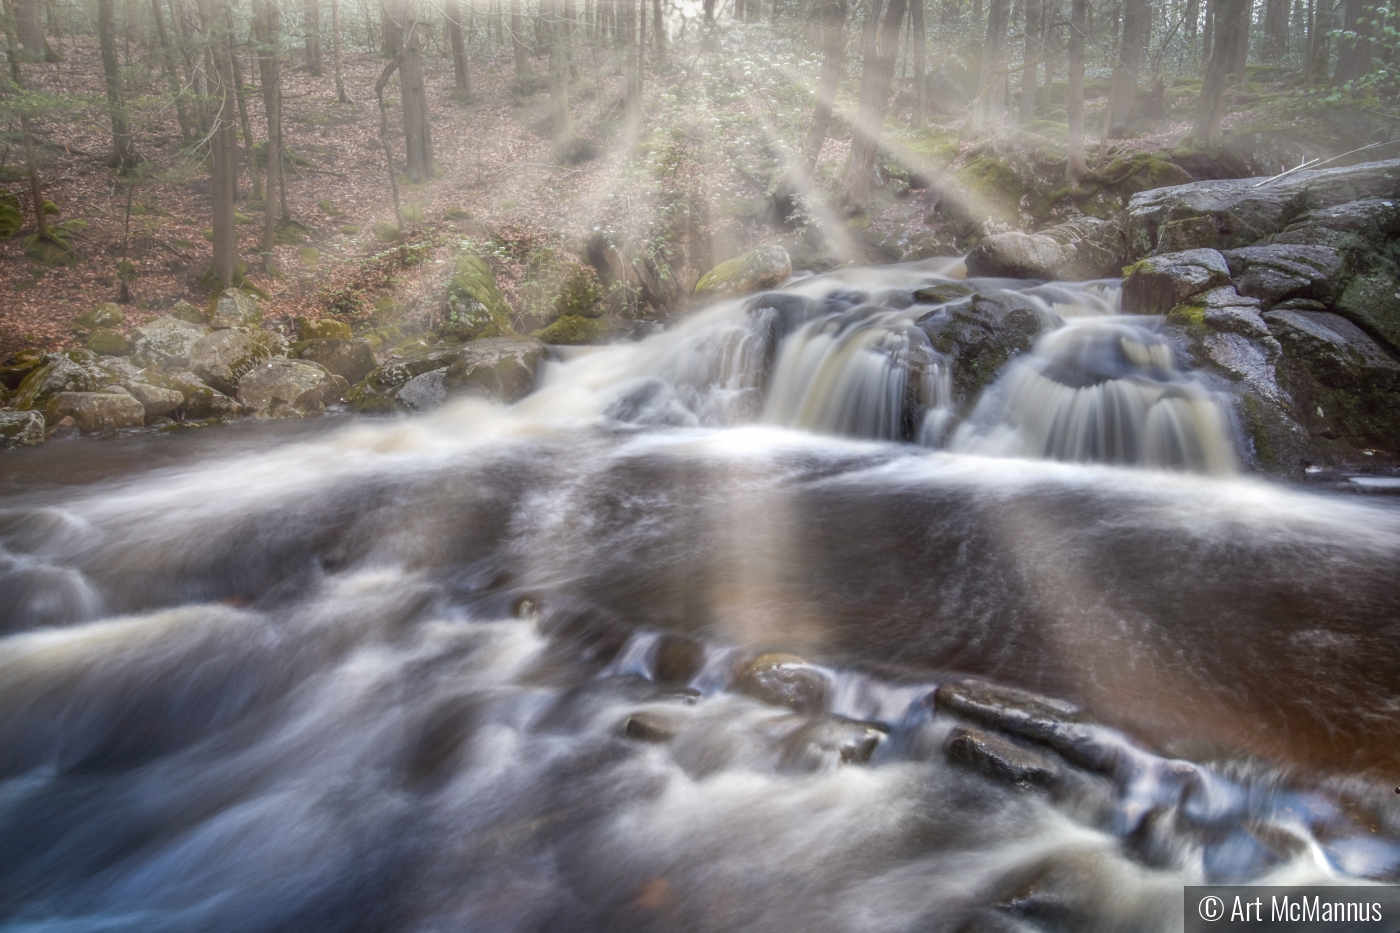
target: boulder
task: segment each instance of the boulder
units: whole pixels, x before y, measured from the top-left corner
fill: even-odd
[[[42,413],[35,411],[0,411],[0,449],[6,449],[36,445],[45,441],[45,419]]]
[[[1048,756],[1024,747],[1004,737],[982,730],[958,726],[951,733],[945,745],[945,752],[950,761],[998,780],[1013,784],[1049,787],[1058,783],[1061,777],[1061,768]]]
[[[50,416],[55,422],[64,417],[72,417],[80,430],[86,433],[143,426],[145,418],[145,411],[141,403],[129,394],[113,392],[63,392],[58,394],[50,404]]]
[[[73,321],[70,328],[72,332],[80,337],[86,337],[94,331],[100,328],[117,328],[124,322],[124,315],[120,305],[110,302],[99,305],[79,316]]]
[[[185,403],[184,395],[179,391],[139,382],[132,382],[127,385],[128,392],[141,403],[148,417],[153,416],[170,416]]]
[[[1265,311],[1282,301],[1295,298],[1306,298],[1329,302],[1333,300],[1340,281],[1344,263],[1342,256],[1329,246],[1274,243],[1240,248],[1223,253],[1236,289],[1241,295],[1257,298]]]
[[[240,378],[238,385],[238,401],[257,416],[268,417],[316,415],[323,413],[326,404],[338,401],[345,391],[345,383],[319,365],[302,360],[275,359],[257,364]]]
[[[445,336],[464,341],[509,335],[515,333],[510,318],[510,308],[498,289],[492,269],[482,258],[470,253],[462,253],[454,262],[453,272],[447,287],[441,325],[436,329]]]
[[[1380,252],[1389,247],[1400,234],[1400,199],[1364,199],[1307,212],[1297,217],[1280,233],[1271,238],[1273,243],[1327,246],[1352,257],[1361,252]]]
[[[1180,252],[1160,254],[1141,260],[1125,270],[1121,302],[1125,311],[1144,314],[1166,314],[1174,307],[1209,289],[1230,284],[1230,271],[1224,256],[1214,249],[1194,249]]]
[[[372,371],[346,394],[346,399],[356,411],[366,412],[399,410],[404,407],[397,396],[400,389],[416,378],[427,373],[445,369],[455,360],[458,350],[454,348],[426,349],[420,354],[412,358],[388,363]],[[431,383],[443,392],[442,398],[429,408],[439,404],[446,396],[440,380],[435,380]],[[420,387],[428,385],[421,382]]]
[[[348,339],[352,337],[352,332],[349,325],[333,318],[308,319],[299,317],[294,319],[298,340],[305,341],[331,338]]]
[[[345,379],[352,384],[360,382],[376,367],[376,361],[369,341],[346,337],[321,337],[308,339],[297,345],[299,358],[321,365],[328,371]],[[331,321],[345,328],[348,336],[348,327],[338,322]]]
[[[740,668],[734,682],[734,688],[739,692],[769,704],[787,707],[799,713],[810,714],[821,712],[826,708],[830,685],[827,676],[798,657],[782,654],[766,654],[750,660]]]
[[[240,378],[257,364],[272,355],[268,347],[243,328],[218,329],[197,339],[190,350],[190,369],[211,386],[227,395],[237,394]]]
[[[718,265],[698,279],[694,291],[695,297],[705,299],[734,297],[780,286],[792,273],[792,264],[789,255],[781,246],[766,244]]]
[[[13,356],[7,364],[0,367],[0,384],[13,391],[17,389],[24,378],[43,364],[43,353],[38,350],[21,350]]]
[[[243,413],[243,406],[234,399],[210,386],[191,372],[180,372],[172,375],[164,381],[163,387],[180,393],[184,400],[182,408],[185,418],[199,420],[213,418],[223,418],[235,416]]]
[[[534,388],[536,374],[540,366],[550,355],[548,348],[539,339],[519,337],[487,338],[465,346],[444,373],[444,386],[449,393],[466,393],[483,395],[509,403],[518,401]]]
[[[196,342],[211,330],[206,326],[192,323],[172,314],[155,319],[135,329],[133,333],[133,358],[140,366],[181,367],[189,365],[191,352]]]
[[[79,437],[81,432],[72,416],[64,416],[49,430],[47,440],[65,440]]]
[[[448,394],[445,382],[445,370],[435,369],[414,377],[397,389],[392,395],[393,401],[401,408],[416,412],[428,411],[440,407],[446,402]],[[358,398],[351,402],[361,410],[365,410],[366,406]]]
[[[952,375],[955,400],[964,410],[971,405],[1011,358],[1029,349],[1040,334],[1061,322],[1054,315],[1043,311],[1034,303],[1015,292],[990,289],[919,318],[917,325],[927,333],[934,348],[952,360]]]
[[[1156,252],[1168,252],[1196,248],[1231,249],[1252,245],[1269,236],[1280,233],[1301,215],[1364,199],[1388,199],[1400,196],[1400,159],[1336,168],[1296,172],[1279,179],[1262,178],[1211,180],[1142,192],[1132,197],[1126,216],[1127,257],[1131,261]]]
[[[616,319],[608,317],[586,317],[575,315],[567,315],[560,317],[547,326],[532,333],[533,337],[547,344],[558,345],[581,345],[599,342],[621,331],[620,323]]]
[[[1233,287],[1227,285],[1209,289],[1172,308],[1168,315],[1168,323],[1189,326],[1201,326],[1213,331],[1234,333],[1251,338],[1269,337],[1270,333],[1260,313],[1261,306],[1259,299],[1240,295]]]
[[[208,311],[199,308],[182,298],[172,306],[167,316],[186,322],[200,325],[207,324],[210,315]]]
[[[1355,277],[1336,301],[1334,310],[1382,339],[1394,351],[1400,351],[1400,281],[1391,269]]]
[[[866,764],[887,734],[886,728],[877,723],[856,721],[837,716],[826,715],[813,717],[780,743],[781,755],[778,767],[789,772],[811,773],[824,770],[833,765]]]
[[[109,384],[124,384],[135,379],[139,371],[123,359],[111,357],[102,357],[87,350],[69,350],[45,355],[40,366],[32,370],[20,384],[12,400],[14,408],[24,410],[47,410],[51,401],[61,392],[94,392]]]
[[[1116,224],[1090,217],[1082,217],[1033,234],[1014,232],[997,233],[983,238],[967,256],[966,265],[969,275],[1052,280],[1087,280],[1116,275],[1121,267],[1121,245]]]
[[[241,290],[232,288],[224,291],[218,298],[209,319],[210,326],[217,330],[238,327],[256,328],[262,323],[262,313],[255,297]]]
[[[90,334],[84,348],[101,355],[120,356],[129,355],[132,351],[132,345],[129,339],[119,331],[111,328],[97,328]]]
[[[622,734],[632,740],[650,743],[664,743],[670,741],[684,728],[685,720],[681,714],[656,711],[640,711],[629,716],[622,725]]]

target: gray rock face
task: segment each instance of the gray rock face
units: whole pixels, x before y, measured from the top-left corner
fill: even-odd
[[[184,400],[183,407],[185,418],[190,419],[226,418],[243,413],[243,407],[234,399],[216,390],[192,373],[182,372],[171,375],[167,381],[167,387],[182,394]]]
[[[1275,243],[1226,251],[1224,255],[1237,290],[1242,295],[1257,298],[1265,310],[1287,299],[1304,298],[1329,302],[1335,299],[1344,265],[1343,258],[1336,250],[1326,246]]]
[[[40,366],[31,371],[20,384],[12,400],[12,406],[22,410],[46,410],[53,399],[61,392],[93,392],[109,384],[124,384],[136,378],[139,371],[123,359],[101,356],[86,350],[71,350],[45,355]]]
[[[1294,219],[1285,230],[1272,238],[1274,243],[1327,246],[1346,253],[1361,249],[1379,250],[1391,243],[1400,232],[1400,201],[1389,199],[1365,199],[1307,212]]]
[[[328,371],[345,379],[352,384],[357,383],[366,377],[377,365],[370,344],[363,339],[325,338],[312,338],[301,345],[299,353],[300,358],[320,365]]]
[[[820,712],[826,708],[830,684],[822,672],[795,656],[780,654],[766,654],[753,659],[743,666],[735,678],[734,687],[737,691],[771,705],[785,706],[799,713],[812,714]]]
[[[967,256],[966,263],[969,275],[1055,280],[1085,280],[1117,275],[1122,265],[1122,252],[1117,225],[1095,218],[1085,217],[1032,234],[1016,232],[997,233],[983,238]]]
[[[71,416],[81,431],[91,433],[110,428],[115,429],[139,427],[144,424],[145,410],[139,401],[128,394],[100,392],[64,392],[57,395],[51,405],[54,421]]]
[[[1122,299],[1124,310],[1144,314],[1166,314],[1174,307],[1208,290],[1229,284],[1230,276],[1228,265],[1223,255],[1214,249],[1192,249],[1187,251],[1160,254],[1141,260],[1132,267],[1123,283]]]
[[[266,417],[304,416],[324,413],[326,404],[339,400],[345,390],[345,383],[317,364],[301,360],[275,359],[260,363],[249,370],[240,378],[238,386],[238,401],[256,415]]]
[[[171,416],[184,402],[184,395],[178,391],[138,382],[132,382],[127,385],[128,392],[141,403],[148,416]]]
[[[466,345],[445,372],[444,385],[448,392],[477,394],[507,402],[516,402],[533,390],[537,369],[551,354],[544,342],[533,338],[507,337],[486,339]]]
[[[1400,350],[1400,281],[1391,269],[1383,269],[1367,275],[1358,276],[1351,281],[1335,304],[1335,310],[1352,321],[1367,328],[1387,342],[1392,349]]]
[[[1011,358],[1029,349],[1039,335],[1060,321],[1018,293],[994,290],[981,292],[922,318],[916,324],[927,333],[934,348],[952,360],[952,374],[955,399],[961,408],[967,408]]]
[[[401,386],[393,396],[402,407],[410,411],[420,412],[434,409],[443,405],[446,401],[448,393],[445,384],[445,369],[434,369],[416,376]]]
[[[45,441],[45,417],[38,411],[0,411],[0,449],[6,449],[37,445]]]
[[[1268,338],[1270,333],[1260,313],[1261,306],[1258,299],[1240,295],[1232,286],[1221,286],[1192,297],[1189,303],[1192,308],[1201,308],[1201,322],[1214,331],[1238,334],[1247,338]]]
[[[1325,210],[1363,199],[1388,199],[1400,196],[1400,159],[1346,167],[1299,172],[1271,182],[1264,178],[1205,181],[1142,192],[1132,197],[1126,217],[1127,257],[1129,261],[1157,252],[1169,252],[1195,248],[1232,249],[1252,245],[1283,230],[1305,212]]]
[[[190,369],[211,386],[228,396],[237,393],[240,378],[260,361],[269,357],[269,350],[242,328],[217,330],[198,339],[191,348]]]
[[[149,322],[136,329],[133,334],[133,359],[141,366],[188,366],[191,352],[197,340],[209,332],[209,328],[168,315]]]
[[[227,289],[220,296],[210,317],[209,323],[215,330],[236,327],[258,327],[262,321],[262,313],[254,297],[238,289]]]

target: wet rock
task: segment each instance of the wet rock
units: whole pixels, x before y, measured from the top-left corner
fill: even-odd
[[[944,283],[919,289],[914,292],[913,297],[915,302],[934,304],[946,304],[971,295],[976,291],[970,286],[959,283]]]
[[[1269,337],[1269,331],[1260,313],[1260,303],[1258,299],[1239,295],[1233,287],[1221,286],[1206,291],[1171,309],[1168,318],[1168,323],[1186,326],[1200,326],[1212,331],[1233,333],[1252,338]]]
[[[1391,270],[1383,270],[1372,274],[1360,276],[1352,280],[1336,303],[1334,310],[1355,323],[1361,325],[1380,337],[1394,350],[1400,351],[1400,281]]]
[[[826,675],[800,658],[783,654],[765,654],[749,661],[738,671],[733,687],[739,692],[769,704],[787,707],[797,712],[810,714],[822,711],[826,707],[829,685]]]
[[[705,649],[702,643],[694,639],[668,632],[662,636],[657,646],[654,666],[653,677],[658,683],[670,685],[682,685],[688,683],[700,670],[704,662]]]
[[[298,341],[306,341],[321,339],[349,339],[353,336],[350,326],[343,322],[330,318],[309,319],[299,317],[294,319]]]
[[[399,406],[410,411],[419,412],[432,410],[442,406],[447,401],[448,393],[445,383],[445,370],[435,369],[412,378],[393,394],[393,398]]]
[[[1078,764],[1095,769],[1111,764],[1114,752],[1095,740],[1087,727],[1088,717],[1074,704],[1011,687],[978,680],[962,680],[941,684],[935,692],[935,709],[1053,748]]]
[[[786,250],[777,245],[766,244],[716,266],[697,281],[694,291],[696,298],[707,299],[736,296],[778,287],[792,274],[791,260]]]
[[[222,393],[232,395],[237,393],[240,378],[257,364],[271,355],[268,347],[242,328],[219,329],[201,337],[190,348],[190,368],[197,376]]]
[[[97,328],[91,333],[85,344],[85,349],[101,355],[120,356],[132,353],[132,345],[128,338],[119,331],[111,328]]]
[[[1051,759],[994,733],[966,727],[956,727],[950,735],[944,750],[949,760],[1001,781],[1016,784],[1048,787],[1058,783],[1062,769]]]
[[[58,421],[48,433],[48,440],[66,440],[79,437],[81,432],[76,422],[72,416],[65,416]]]
[[[372,371],[346,394],[346,399],[356,411],[373,412],[398,411],[410,406],[399,399],[399,392],[412,380],[427,373],[445,369],[455,360],[459,350],[455,348],[426,349],[418,356],[386,364]],[[440,377],[417,384],[417,388],[410,390],[410,396],[417,395],[423,388],[436,387],[423,399],[429,407],[435,407],[445,401],[446,391]],[[440,392],[441,396],[435,403],[430,400]]]
[[[255,328],[261,325],[262,313],[255,298],[240,289],[227,289],[219,297],[209,318],[209,325],[216,330],[239,327]]]
[[[0,411],[0,450],[41,444],[45,439],[45,417],[38,411]]]
[[[685,721],[680,715],[668,714],[658,711],[640,711],[629,716],[623,723],[622,732],[627,738],[648,743],[665,743],[674,738],[684,727]]]
[[[1122,252],[1117,225],[1097,218],[1082,217],[1030,235],[1018,232],[997,233],[983,238],[966,258],[968,274],[974,276],[992,276],[1052,280],[1085,280],[1117,275],[1122,265]]]
[[[445,371],[443,385],[450,394],[477,394],[507,402],[517,402],[533,389],[538,368],[549,358],[549,349],[538,339],[519,337],[486,338],[465,346]]]
[[[112,329],[119,327],[125,320],[121,306],[115,303],[109,302],[101,304],[79,316],[73,321],[70,330],[79,337],[86,337],[99,328]]]
[[[209,328],[201,324],[195,324],[172,314],[151,321],[135,329],[133,333],[133,359],[141,366],[178,367],[189,365],[191,351],[198,340],[209,332]]]
[[[566,315],[558,318],[547,326],[532,332],[532,336],[546,344],[557,345],[582,345],[600,342],[620,332],[619,321],[610,317],[586,317],[574,315]]]
[[[141,403],[130,395],[122,393],[92,392],[64,392],[58,394],[50,405],[52,420],[57,421],[65,417],[72,417],[80,430],[87,434],[108,429],[119,429],[143,426],[146,413]]]
[[[302,359],[318,364],[328,371],[345,379],[352,384],[360,382],[377,366],[369,341],[345,337],[320,337],[308,339],[298,345],[298,356]]]
[[[1181,252],[1160,254],[1141,260],[1128,269],[1123,283],[1122,302],[1125,311],[1144,314],[1166,314],[1174,307],[1207,290],[1230,284],[1230,271],[1222,254],[1212,249],[1194,249]]]
[[[345,391],[346,385],[343,379],[339,379],[317,364],[301,360],[276,359],[257,364],[241,377],[238,384],[238,401],[259,417],[290,417],[323,414],[326,405],[339,400]]]
[[[830,765],[866,764],[887,735],[887,730],[878,724],[852,720],[837,716],[820,716],[811,720],[789,736],[783,741],[779,767],[789,771],[814,772]]]
[[[1271,238],[1273,243],[1324,246],[1335,250],[1351,259],[1360,254],[1382,252],[1400,235],[1400,201],[1393,199],[1372,199],[1359,200],[1310,211],[1297,217],[1280,233]]]
[[[955,400],[966,410],[1011,358],[1029,349],[1039,335],[1052,326],[1058,326],[1059,320],[1016,292],[994,290],[977,293],[971,298],[920,319],[918,324],[928,335],[935,349],[952,359],[952,372]]]
[[[454,262],[453,272],[447,287],[441,323],[437,329],[439,333],[452,338],[465,341],[509,335],[515,333],[510,318],[510,308],[498,289],[494,274],[488,264],[481,258],[469,253],[462,253]]]
[[[185,402],[184,396],[180,391],[138,382],[132,382],[127,387],[130,394],[140,402],[145,410],[148,420],[155,416],[170,416]]]
[[[1275,243],[1241,248],[1223,253],[1238,292],[1242,295],[1257,298],[1265,311],[1282,301],[1293,298],[1310,298],[1329,302],[1334,299],[1343,268],[1343,257],[1332,247]]]

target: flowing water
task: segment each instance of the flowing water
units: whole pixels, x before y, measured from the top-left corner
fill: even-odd
[[[1391,497],[1318,492],[1242,474],[1228,410],[1207,378],[1178,371],[1152,320],[1118,318],[1112,285],[975,283],[1019,290],[1057,326],[1007,369],[960,423],[937,333],[958,307],[914,301],[914,288],[948,282],[952,267],[918,264],[800,280],[781,293],[715,307],[643,342],[600,349],[551,366],[537,392],[511,409],[469,399],[412,418],[233,427],[201,436],[78,442],[5,457],[0,479],[0,927],[28,931],[1179,930],[1182,884],[1213,881],[1362,883],[1400,879],[1400,511]],[[982,741],[1002,757],[959,753]]]

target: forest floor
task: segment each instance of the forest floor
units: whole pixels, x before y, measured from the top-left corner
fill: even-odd
[[[346,54],[344,76],[353,105],[337,104],[332,76],[313,77],[290,62],[284,69],[284,143],[306,162],[286,179],[292,219],[308,228],[303,242],[275,247],[273,275],[259,270],[262,213],[241,205],[251,192],[247,150],[240,140],[240,251],[273,317],[367,314],[384,294],[429,324],[454,251],[467,246],[489,254],[508,299],[527,286],[529,257],[535,249],[560,247],[576,252],[592,230],[666,256],[677,210],[697,211],[706,245],[692,274],[776,234],[763,215],[767,170],[799,148],[810,121],[816,54],[764,27],[734,24],[712,36],[702,53],[694,36],[673,46],[665,68],[648,63],[645,119],[629,129],[624,114],[625,65],[620,52],[584,44],[575,52],[574,120],[599,155],[576,164],[558,166],[552,158],[547,89],[523,100],[512,93],[511,63],[504,57],[473,60],[473,101],[466,106],[451,100],[451,59],[427,56],[428,88],[435,152],[443,177],[422,186],[400,186],[406,221],[401,241],[382,243],[370,228],[395,218],[372,87],[385,61],[363,51]],[[152,169],[131,189],[104,164],[111,136],[103,109],[72,104],[38,121],[45,194],[60,210],[55,220],[81,219],[89,225],[77,235],[79,261],[71,267],[45,267],[24,258],[23,234],[0,242],[0,360],[25,346],[50,349],[74,344],[68,327],[75,316],[118,295],[117,264],[124,254],[139,269],[125,313],[128,327],[158,315],[181,298],[202,305],[209,293],[198,281],[209,263],[208,173],[182,149],[174,107],[148,103],[136,106],[137,147]],[[920,190],[896,203],[885,202],[857,239],[845,235],[845,218],[822,216],[822,197],[807,198],[808,223],[839,234],[826,247],[842,260],[881,261],[870,234],[919,226],[936,198]],[[94,40],[64,41],[60,63],[25,66],[32,87],[68,101],[100,99],[102,72]],[[957,118],[948,117],[912,142],[941,141],[944,165],[958,162],[973,145],[956,137]],[[817,178],[832,179],[849,146],[837,123],[821,154]],[[1116,148],[1163,148],[1185,131],[1187,124],[1170,122],[1136,141],[1112,140]],[[266,140],[259,97],[252,95],[248,107],[254,141]],[[401,153],[400,109],[392,99],[390,136]],[[10,151],[0,172],[16,189],[17,151]],[[839,107],[853,105],[855,88],[849,80]],[[545,58],[534,59],[537,74],[548,70]]]

